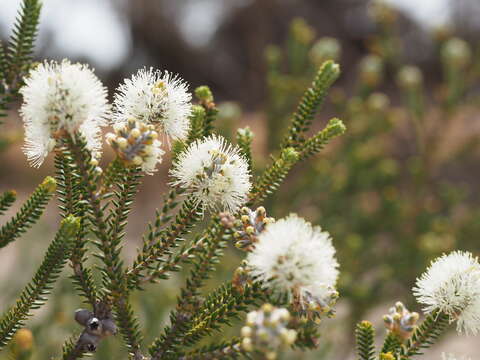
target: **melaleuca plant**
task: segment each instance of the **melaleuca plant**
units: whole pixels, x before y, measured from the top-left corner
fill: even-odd
[[[44,61],[28,69],[26,64],[2,72],[4,86],[15,77],[22,99],[20,112],[25,128],[24,152],[33,167],[40,167],[48,156],[54,156],[56,172],[42,183],[22,208],[0,229],[2,246],[14,240],[39,218],[47,202],[56,190],[62,221],[59,230],[38,271],[17,302],[0,322],[2,348],[7,345],[33,309],[44,304],[45,296],[67,260],[72,270],[71,279],[84,306],[71,317],[79,324],[79,331],[64,343],[62,359],[75,359],[96,351],[105,338],[117,335],[132,359],[207,358],[222,354],[235,356],[266,352],[254,338],[279,317],[283,324],[273,336],[265,356],[273,356],[279,346],[312,347],[316,344],[317,330],[316,319],[330,312],[336,297],[335,286],[338,273],[332,242],[328,234],[293,215],[276,223],[271,235],[291,225],[291,235],[277,254],[268,254],[269,237],[265,238],[266,247],[260,247],[270,221],[264,209],[250,210],[276,191],[295,164],[316,154],[332,139],[346,131],[341,121],[334,119],[321,131],[313,135],[308,134],[311,123],[332,82],[339,76],[339,66],[329,61],[320,67],[310,89],[305,92],[277,154],[272,156],[271,164],[256,176],[252,176],[255,166],[251,152],[252,132],[239,130],[236,146],[215,133],[216,106],[211,91],[205,86],[196,89],[194,104],[187,83],[177,75],[154,69],[142,69],[118,87],[112,105],[107,100],[107,91],[89,66],[64,60],[60,62]],[[129,215],[143,177],[154,174],[167,152],[171,154],[171,162],[165,204],[154,215],[153,224],[147,228],[133,263],[128,264],[121,255]],[[191,269],[185,283],[179,284],[180,294],[167,326],[149,346],[145,345],[141,324],[131,305],[131,294],[142,290],[146,284],[159,282],[186,266]],[[227,282],[203,296],[205,281],[213,274],[226,246],[239,242],[242,237],[252,242],[242,248],[250,253]],[[201,347],[197,345],[209,335],[262,303],[273,303],[263,306],[250,336],[251,342],[237,338]],[[30,55],[40,4],[25,0],[19,21],[20,25],[15,34],[19,39],[12,43],[12,48],[28,47]],[[290,248],[297,246],[304,251],[312,250],[312,257],[298,267],[298,274],[291,280],[289,274],[303,260],[300,252],[282,268],[276,269],[275,262],[289,255]],[[102,149],[105,144],[112,148],[116,158],[102,168],[100,164]],[[1,198],[3,211],[12,204],[15,194],[7,191]],[[4,55],[3,69],[19,59]],[[276,272],[285,280],[272,282],[270,278]],[[326,263],[315,262],[315,255],[325,256]],[[104,138],[102,128],[110,125],[112,129]],[[93,256],[98,259],[94,267],[86,261]],[[273,306],[289,307],[293,315],[286,309],[274,310]],[[271,264],[265,267],[261,260],[270,258]],[[270,323],[260,319],[268,314]],[[20,59],[26,62],[29,58],[23,54]],[[15,343],[21,343],[22,331]],[[26,47],[24,38],[31,40]]]
[[[25,0],[11,46],[6,54],[18,52],[19,56],[3,55],[2,80],[5,104],[17,93],[22,96],[21,115],[25,130],[24,152],[32,167],[40,167],[48,156],[54,157],[55,173],[45,179],[15,215],[0,228],[0,248],[14,241],[39,219],[48,201],[56,194],[62,219],[55,237],[48,248],[38,269],[19,297],[0,319],[0,349],[9,346],[13,357],[26,359],[32,355],[31,333],[22,328],[33,310],[42,306],[65,264],[69,265],[78,305],[83,304],[69,319],[76,322],[78,331],[67,339],[57,354],[64,360],[79,359],[96,352],[113,336],[133,360],[254,358],[275,359],[289,349],[304,351],[318,347],[322,320],[335,314],[339,268],[336,251],[337,241],[326,231],[293,213],[276,220],[266,215],[265,200],[277,191],[296,164],[317,154],[334,138],[347,130],[340,119],[332,118],[323,129],[311,134],[310,129],[330,87],[340,75],[340,66],[331,60],[322,61],[277,144],[269,165],[259,170],[252,156],[253,133],[248,128],[237,130],[235,145],[215,132],[218,109],[208,86],[197,87],[192,97],[187,82],[177,75],[152,68],[140,70],[116,89],[113,104],[108,102],[106,89],[89,66],[68,61],[44,61],[32,67],[29,62],[40,7],[36,1]],[[476,334],[480,328],[480,263],[471,253],[456,251],[438,258],[417,281],[412,293],[424,307],[425,318],[419,322],[419,315],[398,302],[384,318],[386,334],[382,348],[377,354],[373,324],[360,321],[356,330],[358,356],[361,360],[386,359],[410,359],[434,343],[450,323],[456,322],[458,333]],[[137,194],[145,176],[154,175],[168,153],[168,179],[161,179],[168,187],[164,203],[153,215],[153,221],[143,233],[142,243],[131,263],[122,256],[126,229]],[[136,292],[147,298],[151,285],[161,282],[182,271],[186,272],[185,282],[175,283],[179,295],[163,331],[147,344],[146,335],[132,300]],[[212,288],[207,282],[215,274],[227,247],[237,248],[243,258],[221,285]],[[235,337],[218,339],[217,333],[240,319],[244,324]],[[15,191],[8,191],[0,196],[0,212],[4,212],[15,202]],[[293,33],[307,46],[312,38],[301,21]],[[102,148],[110,146],[116,158],[102,167]],[[366,77],[371,85],[378,59],[368,60]],[[316,44],[315,60],[322,46],[332,50],[332,39],[328,44]],[[296,58],[293,69],[298,73],[302,67],[301,58]],[[307,48],[293,46],[296,52],[306,54]],[[104,127],[112,127],[104,136]]]

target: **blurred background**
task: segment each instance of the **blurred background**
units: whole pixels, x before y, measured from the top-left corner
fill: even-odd
[[[91,63],[112,94],[118,83],[144,65],[177,72],[192,86],[210,85],[220,110],[218,131],[233,139],[237,127],[249,126],[255,133],[254,146],[257,171],[268,162],[268,152],[275,152],[290,114],[321,63],[329,58],[339,62],[343,71],[313,129],[319,130],[331,116],[339,117],[347,124],[347,134],[330,145],[320,156],[294,169],[281,191],[265,205],[269,214],[278,218],[295,211],[332,234],[341,265],[340,296],[336,318],[323,322],[324,332],[317,352],[290,355],[295,359],[351,358],[354,323],[365,318],[371,320],[382,334],[382,316],[395,301],[403,301],[411,310],[419,311],[409,289],[432,258],[456,248],[480,253],[480,202],[478,186],[480,130],[480,2],[476,0],[389,0],[384,2],[357,0],[188,0],[84,1],[46,0],[43,8],[36,52],[37,58],[69,59]],[[38,264],[57,226],[56,205],[53,200],[42,221],[22,239],[0,252],[0,305],[2,309],[11,304]],[[12,109],[0,133],[1,156],[0,191],[15,188],[19,194],[15,210],[45,175],[53,174],[52,158],[38,170],[30,169],[21,151],[23,131],[16,110]],[[72,320],[73,310],[81,306],[67,279],[60,282],[51,301],[28,326],[35,334],[36,360],[58,355],[61,345],[70,332],[81,331]],[[149,340],[159,335],[184,275],[176,274],[172,279],[136,295],[136,305]],[[168,169],[166,165],[156,176],[146,178],[128,227],[125,257],[131,260],[147,223],[154,218],[154,209],[160,206]],[[442,351],[474,356],[476,338],[461,338],[450,334],[424,358],[439,359]],[[17,0],[0,1],[0,39],[7,39],[21,1]],[[244,254],[232,248],[210,287],[227,278]],[[95,359],[123,358],[125,354],[113,338],[100,347]],[[113,156],[106,148],[104,163]]]

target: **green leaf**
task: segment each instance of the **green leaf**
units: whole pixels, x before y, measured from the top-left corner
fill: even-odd
[[[201,205],[196,202],[192,197],[188,197],[183,203],[181,208],[174,219],[168,227],[159,230],[158,226],[150,227],[149,232],[144,238],[143,248],[138,254],[131,268],[126,273],[129,289],[140,288],[142,282],[144,282],[145,272],[151,275],[146,277],[149,281],[153,281],[156,267],[161,267],[161,259],[175,248],[179,242],[183,240],[182,236],[187,235],[195,223],[196,223],[202,218]],[[156,223],[161,224],[162,222],[159,217],[163,213],[157,213],[157,218]]]
[[[80,217],[81,221],[81,227],[77,234],[74,247],[70,260],[72,264],[73,274],[71,277],[76,289],[86,300],[93,308],[97,302],[98,296],[96,287],[91,270],[83,265],[86,260],[87,244],[86,236],[89,230],[89,224],[86,217],[87,211],[87,204],[82,199],[84,191],[82,184],[79,180],[78,171],[70,152],[64,147],[59,147],[56,153],[55,160],[57,188],[57,196],[60,203],[59,207],[63,218],[71,214]]]
[[[367,321],[363,321],[357,324],[356,331],[356,337],[357,351],[359,360],[375,360],[375,345],[374,347],[375,331],[373,325]]]
[[[340,66],[332,61],[326,61],[320,68],[315,78],[312,83],[311,87],[306,90],[294,114],[286,136],[282,144],[281,148],[294,147],[295,149],[301,145],[305,140],[304,135],[309,129],[316,113],[326,98],[328,90],[340,74]]]
[[[301,145],[299,146],[300,158],[302,160],[314,155],[321,151],[332,139],[342,134],[346,131],[346,127],[340,119],[334,118],[328,122],[326,127],[315,135],[307,140]]]
[[[79,230],[80,220],[72,215],[63,220],[53,242],[50,244],[43,261],[32,280],[21,294],[15,306],[6,312],[0,322],[0,348],[3,348],[9,341],[18,329],[22,326],[29,315],[32,309],[36,309],[43,305],[46,301],[45,295],[51,290],[53,282],[57,279],[71,252],[76,234]]]
[[[35,223],[43,213],[48,202],[50,200],[56,189],[56,181],[51,177],[47,177],[37,188],[13,218],[0,228],[0,248],[4,247],[8,244],[16,239]]]
[[[248,168],[251,173],[253,169],[253,160],[252,151],[251,147],[253,139],[253,133],[248,126],[237,130],[237,143],[240,149],[242,154],[246,159],[248,164]]]
[[[192,112],[190,118],[190,129],[186,143],[189,144],[203,137],[207,113],[204,107],[199,105],[192,105]]]
[[[32,55],[37,34],[41,5],[40,0],[23,0],[21,7],[12,31],[13,32],[6,48],[0,43],[0,116],[5,116],[4,110],[6,110],[10,102],[14,101],[18,94],[19,89],[23,83],[23,76],[27,73],[30,68],[32,60]]]
[[[16,198],[16,192],[13,190],[12,190],[4,192],[1,196],[0,194],[0,215],[3,215],[8,208],[15,202]]]
[[[12,76],[20,74],[26,70],[30,64],[32,57],[35,42],[37,35],[41,5],[40,0],[24,0],[22,4],[13,28],[13,33],[9,42],[6,57],[8,65],[9,77],[10,84],[14,80]]]
[[[426,316],[425,320],[421,324],[417,326],[414,332],[407,342],[402,348],[400,354],[402,360],[406,360],[416,355],[422,355],[422,349],[426,349],[433,345],[444,331],[449,324],[449,316],[443,312],[435,311]]]
[[[385,338],[381,351],[381,353],[385,353],[383,354],[390,353],[396,355],[399,351],[402,345],[402,340],[394,333],[389,331],[386,337]]]
[[[195,89],[195,95],[198,100],[200,104],[205,110],[205,116],[203,124],[203,137],[210,136],[213,132],[213,123],[215,120],[218,113],[218,110],[215,104],[213,94],[208,86],[201,86]]]
[[[249,196],[248,206],[251,206],[262,201],[273,192],[277,190],[291,169],[299,159],[299,154],[292,146],[283,150],[278,158],[274,158],[272,163],[255,182],[252,190]]]

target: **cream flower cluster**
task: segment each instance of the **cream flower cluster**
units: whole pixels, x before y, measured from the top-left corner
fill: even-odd
[[[251,269],[251,273],[256,279],[260,280],[275,290],[290,294],[302,311],[330,311],[329,307],[336,296],[335,286],[339,274],[337,261],[335,257],[335,251],[329,233],[325,232],[319,227],[315,227],[303,219],[294,214],[267,225],[266,229],[260,234],[254,248],[247,256],[247,262]]]
[[[239,148],[230,144],[221,136],[212,135],[212,136],[199,140],[191,144],[186,150],[181,153],[170,172],[173,179],[173,185],[177,185],[187,190],[203,208],[218,209],[233,212],[245,203],[251,187],[250,174],[247,161],[241,154]]]
[[[292,329],[288,329],[288,323],[290,319],[290,315],[287,309],[283,308],[277,308],[269,304],[264,304],[259,310],[248,313],[245,326],[241,329],[242,341],[242,346],[245,351],[257,351],[263,353],[266,359],[271,360],[276,359],[278,351],[283,347],[291,346],[294,342],[297,336],[297,332]]]
[[[113,124],[125,123],[130,118],[135,118],[145,123],[154,125],[158,131],[161,131],[166,134],[168,139],[178,140],[182,140],[187,137],[189,129],[189,118],[191,111],[191,95],[188,91],[188,85],[181,78],[166,71],[164,72],[152,68],[148,69],[141,69],[134,75],[130,79],[126,79],[119,87],[115,95]]]
[[[116,153],[118,157],[130,166],[140,166],[144,172],[151,175],[156,171],[156,165],[161,163],[164,152],[161,148],[161,143],[158,139],[158,135],[152,125],[147,125],[134,119],[129,119],[126,124],[120,124],[114,127],[115,132],[106,135],[107,142],[113,149]]]
[[[413,290],[418,302],[425,305],[424,311],[429,312],[438,310],[449,315],[452,321],[457,320],[457,331],[469,334],[477,334],[480,329],[480,265],[477,258],[468,252],[455,251],[447,255],[442,256],[433,261],[427,271],[419,277]]]
[[[388,314],[383,316],[384,323],[387,329],[398,336],[403,339],[408,339],[412,334],[415,329],[417,322],[419,318],[419,314],[415,312],[411,312],[406,308],[402,302],[396,302],[395,306],[390,308]]]
[[[107,90],[88,66],[64,60],[59,63],[53,61],[40,64],[30,72],[20,92],[24,96],[21,111],[25,127],[25,143],[24,150],[30,163],[36,167],[40,166],[49,152],[53,150],[59,138],[79,132],[84,138],[94,158],[99,158],[101,147],[101,128],[109,123],[114,127],[115,133],[108,136],[107,141],[124,161],[140,166],[147,173],[152,173],[164,154],[160,147],[161,143],[157,138],[157,131],[161,131],[170,139],[185,139],[188,134],[191,108],[191,95],[188,91],[188,85],[180,78],[170,73],[151,69],[143,69],[119,86],[116,92],[112,114],[107,99]]]
[[[87,142],[87,146],[94,154],[100,151],[101,147],[100,129],[107,124],[107,118],[109,114],[109,108],[106,89],[88,66],[81,64],[73,64],[66,59],[59,63],[53,62],[44,62],[31,71],[20,91],[23,96],[23,102],[21,110],[25,128],[25,142],[24,151],[33,167],[37,167],[41,165],[49,152],[53,150],[57,139],[65,133],[73,134],[77,130],[84,136]]]

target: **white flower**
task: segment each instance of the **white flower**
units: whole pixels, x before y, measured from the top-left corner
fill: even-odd
[[[456,354],[442,352],[442,360],[470,360],[470,358],[468,358],[465,356],[463,356],[459,357],[455,355]]]
[[[139,72],[130,79],[126,79],[119,87],[115,95],[114,104],[114,123],[124,123],[130,118],[135,118],[146,123],[155,125],[158,129],[163,131],[169,138],[182,140],[187,137],[189,129],[189,118],[191,111],[191,95],[188,91],[188,84],[179,77],[166,71],[162,72],[158,70],[144,68],[138,71]]]
[[[328,232],[323,232],[320,227],[313,227],[310,223],[292,213],[288,217],[267,225],[266,229],[258,236],[258,241],[252,251],[247,257],[247,261],[253,276],[271,285],[273,289],[293,295],[304,310],[320,310],[329,305],[339,273],[338,268],[338,263],[335,257],[335,250]]]
[[[413,293],[417,297],[417,301],[425,305],[424,311],[429,312],[436,310],[442,311],[450,316],[452,320],[457,320],[457,331],[475,335],[480,329],[480,265],[477,258],[473,257],[471,253],[467,252],[455,251],[448,255],[444,255],[433,261],[427,271],[417,279],[416,285],[413,289]]]
[[[106,125],[106,117],[109,111],[106,89],[88,66],[81,64],[73,64],[64,59],[61,63],[53,62],[44,62],[33,69],[25,80],[25,84],[20,91],[23,96],[23,103],[20,111],[24,121],[26,136],[24,151],[32,165],[36,167],[40,166],[48,154],[55,146],[55,140],[65,132],[72,134],[78,130],[86,139],[88,149],[97,154],[101,148],[100,127]]]
[[[161,148],[161,142],[157,139],[158,135],[154,129],[153,125],[147,125],[134,119],[129,119],[127,123],[123,125],[118,125],[114,127],[115,133],[110,133],[106,135],[107,142],[113,149],[121,160],[129,166],[140,166],[144,172],[150,175],[156,171],[156,165],[161,163],[164,152]]]
[[[196,141],[180,154],[170,173],[174,179],[173,185],[178,185],[190,191],[194,198],[206,208],[221,209],[233,212],[245,203],[251,186],[247,160],[240,153],[239,148],[228,143],[223,137],[212,135],[212,136]]]

